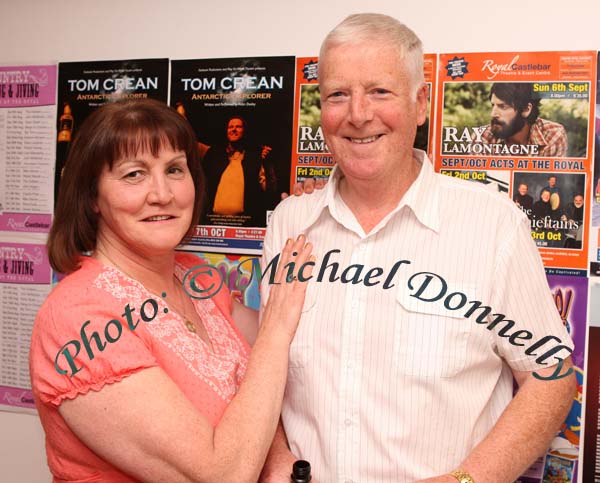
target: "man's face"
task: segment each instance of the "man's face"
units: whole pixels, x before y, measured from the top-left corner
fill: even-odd
[[[229,121],[227,128],[227,138],[229,142],[237,142],[243,137],[244,133],[244,129],[243,120],[236,118],[234,118]]]
[[[345,176],[357,180],[379,180],[383,182],[402,171],[402,163],[412,158],[412,149],[417,126],[426,120],[427,88],[424,84],[418,90],[416,99],[405,61],[400,60],[395,48],[382,41],[335,45],[326,52],[320,65],[321,121],[327,145]]]
[[[579,195],[576,195],[574,198],[574,204],[576,208],[580,208],[583,206],[584,200],[583,196]]]
[[[550,177],[548,180],[548,185],[553,188],[556,184],[556,178],[554,177]]]
[[[522,129],[526,122],[525,117],[508,103],[500,99],[494,94],[491,95],[491,103],[492,107],[491,112],[491,130],[496,137],[503,139],[509,138]]]
[[[528,189],[527,185],[523,184],[520,184],[518,190],[519,194],[523,196],[527,194],[528,190]]]
[[[545,190],[541,192],[541,198],[544,202],[548,202],[550,199],[550,192]]]

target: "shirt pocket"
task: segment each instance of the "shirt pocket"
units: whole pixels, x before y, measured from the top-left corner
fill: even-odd
[[[464,299],[459,295],[451,295],[456,292],[449,289],[444,297],[432,302],[423,301],[411,296],[406,281],[401,281],[396,295],[397,315],[394,330],[393,363],[400,374],[417,377],[450,378],[455,376],[465,368],[468,357],[467,346],[473,322],[463,316],[470,306],[468,300],[476,300],[474,287],[461,283],[460,293],[464,294],[465,302],[461,308],[450,310],[444,306],[444,301],[451,297],[447,302],[448,307],[458,307]]]

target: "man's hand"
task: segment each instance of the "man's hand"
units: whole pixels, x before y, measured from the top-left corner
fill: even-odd
[[[264,160],[266,159],[269,154],[272,150],[272,147],[271,147],[267,145],[263,145],[261,149],[261,159]]]
[[[304,194],[310,194],[314,192],[314,190],[319,190],[324,188],[328,182],[328,178],[308,178],[303,181],[296,183],[293,188],[293,194],[296,196],[301,196]],[[281,198],[284,199],[290,195],[286,193],[282,193]]]

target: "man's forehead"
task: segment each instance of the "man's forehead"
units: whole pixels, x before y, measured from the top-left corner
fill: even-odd
[[[406,60],[400,56],[396,48],[388,43],[375,44],[364,42],[346,43],[334,46],[327,50],[325,56],[321,59],[319,69],[319,83],[359,79],[365,84],[377,83],[384,77],[391,77],[405,79],[409,78],[409,70],[406,65]]]

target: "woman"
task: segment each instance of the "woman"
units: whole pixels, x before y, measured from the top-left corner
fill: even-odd
[[[73,143],[65,169],[48,244],[49,258],[55,270],[69,274],[51,293],[38,313],[32,336],[30,366],[33,390],[46,437],[49,466],[56,482],[133,482],[137,481],[200,482],[256,482],[278,422],[286,376],[289,345],[295,332],[304,298],[305,285],[295,281],[274,285],[259,330],[254,325],[257,318],[232,301],[224,289],[211,298],[191,299],[181,283],[199,259],[173,250],[193,229],[201,212],[204,183],[194,134],[187,122],[173,110],[154,100],[116,102],[100,108],[85,121]],[[308,259],[312,247],[301,237],[289,242],[282,253],[281,268],[297,252],[298,267]],[[193,290],[217,283],[211,274],[192,273]],[[252,355],[243,334],[255,342]]]

